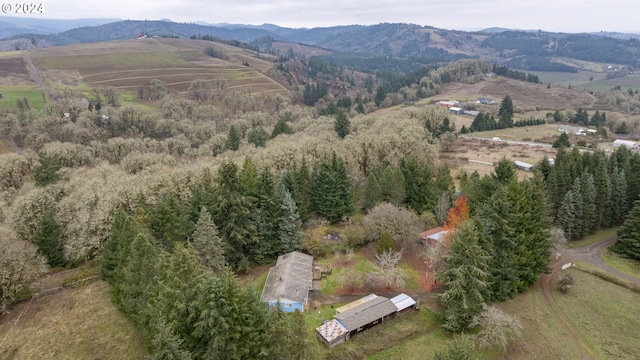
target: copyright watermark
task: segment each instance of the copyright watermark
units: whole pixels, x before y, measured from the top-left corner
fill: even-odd
[[[0,10],[5,14],[40,14],[44,13],[45,9],[44,3],[2,3],[0,6]]]

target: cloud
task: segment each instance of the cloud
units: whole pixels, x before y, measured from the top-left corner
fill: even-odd
[[[588,0],[547,0],[525,1],[499,0],[472,1],[468,0],[432,1],[386,0],[328,0],[324,1],[308,0],[274,0],[267,2],[263,0],[208,1],[198,0],[141,0],[137,1],[123,0],[74,0],[68,1],[50,0],[45,3],[45,14],[36,16],[51,18],[87,18],[157,19],[166,18],[181,22],[205,21],[211,23],[234,23],[255,24],[270,23],[290,27],[309,27],[360,24],[365,25],[387,22],[412,23],[450,29],[479,29],[489,27],[501,27],[571,32],[592,31],[640,31],[637,15],[640,11],[640,2],[632,2],[625,0],[598,1]]]

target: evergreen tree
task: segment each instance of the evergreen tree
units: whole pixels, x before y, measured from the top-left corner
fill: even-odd
[[[248,142],[253,144],[257,147],[265,147],[267,141],[270,137],[268,133],[264,130],[262,126],[258,126],[257,128],[253,129],[249,132],[247,136]]]
[[[406,192],[405,202],[408,208],[412,209],[418,213],[433,209],[435,202],[434,186],[430,167],[426,164],[420,167],[415,157],[408,158],[401,161],[400,167],[404,176]]]
[[[153,234],[167,249],[170,249],[177,243],[186,241],[189,235],[193,230],[193,225],[189,220],[188,214],[182,209],[174,195],[163,193],[157,204],[151,207],[149,215],[149,224]]]
[[[151,342],[150,353],[147,359],[150,360],[192,360],[191,352],[181,349],[181,346],[185,341],[176,335],[171,326],[167,325],[163,318],[157,321],[154,327],[155,334]]]
[[[568,191],[564,197],[556,218],[556,222],[563,231],[566,239],[571,240],[574,236],[573,232],[573,228],[575,221],[575,213],[573,207],[575,203],[572,192]]]
[[[60,227],[55,219],[52,211],[48,210],[43,213],[38,225],[35,235],[34,242],[41,254],[47,258],[48,265],[53,268],[62,266],[66,263],[64,255],[63,243],[61,238],[62,234]]]
[[[115,298],[116,305],[120,306],[121,310],[128,314],[136,325],[145,328],[149,321],[145,311],[151,298],[152,291],[157,286],[155,282],[157,278],[157,266],[159,262],[159,253],[158,246],[152,243],[152,240],[148,234],[143,231],[134,236],[133,240],[130,244],[128,254],[128,260],[122,270],[122,280]]]
[[[573,211],[573,218],[575,219],[572,225],[571,233],[573,237],[577,238],[581,237],[583,233],[584,222],[583,196],[579,178],[576,178],[574,181],[573,187],[571,191],[572,197],[572,203],[571,207]]]
[[[240,137],[235,127],[236,126],[231,125],[225,144],[225,149],[235,151],[239,149],[240,143]]]
[[[63,174],[59,171],[62,167],[59,161],[45,153],[41,152],[39,155],[39,161],[37,165],[33,167],[33,178],[36,186],[41,187],[54,183],[63,178]]]
[[[334,223],[339,221],[345,216],[351,214],[352,210],[350,182],[343,160],[334,153],[331,159],[325,157],[319,165],[314,169],[313,178],[313,187],[312,202],[314,211],[319,215],[324,217]]]
[[[518,239],[516,235],[516,230],[511,223],[513,216],[513,204],[510,200],[504,188],[501,188],[478,210],[478,218],[483,219],[484,231],[490,241],[484,245],[486,251],[492,254],[490,263],[491,277],[492,282],[491,287],[491,299],[501,301],[511,298],[517,293],[518,275],[516,271],[518,252]]]
[[[562,148],[560,147],[570,148],[571,146],[568,134],[564,132],[560,134],[558,138],[552,145],[553,148]]]
[[[293,198],[297,205],[301,221],[306,221],[310,215],[312,210],[313,184],[311,172],[305,158],[303,156],[300,167],[295,170],[294,181],[294,187],[292,193]]]
[[[445,164],[439,167],[436,174],[434,186],[435,190],[435,194],[439,194],[446,193],[449,197],[449,202],[453,204],[453,196],[455,192],[455,186],[449,167]]]
[[[404,176],[401,169],[395,168],[390,165],[388,165],[380,176],[380,184],[382,200],[398,206],[404,203],[406,195],[405,182]]]
[[[376,253],[377,255],[381,255],[386,252],[391,253],[396,251],[395,245],[392,239],[390,234],[386,231],[381,234],[380,238],[377,242],[376,249]]]
[[[611,193],[607,214],[608,224],[611,225],[616,225],[622,223],[627,211],[627,187],[626,178],[624,170],[619,170],[617,164],[610,175]]]
[[[503,185],[505,185],[517,178],[516,177],[516,171],[515,164],[511,161],[504,157],[495,164],[494,171],[492,175],[497,182]]]
[[[503,128],[513,127],[514,108],[512,100],[509,95],[505,95],[501,103],[498,114],[500,121],[504,125]]]
[[[596,224],[594,225],[596,228],[600,225],[604,225],[606,222],[605,216],[606,210],[609,206],[610,194],[610,180],[607,171],[605,154],[602,150],[594,153],[595,166],[593,171],[595,190],[596,188],[595,203],[595,210]]]
[[[290,193],[286,191],[280,207],[282,215],[279,224],[279,232],[280,248],[278,252],[278,255],[295,251],[299,251],[302,247],[302,223],[299,218],[296,205],[292,198]]]
[[[240,190],[242,194],[248,197],[255,197],[256,195],[259,180],[258,179],[258,172],[256,167],[253,161],[248,157],[246,157],[241,170],[240,169],[239,177],[240,185],[241,189]]]
[[[622,227],[618,232],[618,239],[616,243],[611,249],[631,259],[640,260],[640,200],[636,200],[631,211],[630,212]]]
[[[224,245],[218,234],[217,226],[213,222],[209,213],[204,206],[202,207],[195,231],[192,236],[194,249],[196,250],[200,258],[201,263],[215,273],[220,273],[225,269],[226,265]]]
[[[444,320],[443,327],[450,331],[459,332],[465,329],[471,322],[474,316],[481,312],[488,295],[490,271],[488,266],[490,259],[488,254],[478,243],[478,231],[473,221],[466,221],[454,233],[449,254],[445,256],[446,267],[444,271],[437,274],[437,279],[444,282],[445,291],[437,297],[438,303],[444,307],[442,315]]]
[[[214,191],[214,197],[215,201],[211,213],[213,219],[225,244],[225,253],[229,264],[233,269],[247,270],[251,264],[251,252],[258,243],[255,224],[251,218],[251,210],[254,206],[247,197],[241,194],[237,166],[232,162],[224,162],[218,170],[218,186]]]
[[[268,338],[269,332],[266,327],[268,313],[267,306],[259,301],[256,295],[249,290],[243,291],[231,275],[226,275],[218,278],[206,278],[199,285],[198,296],[192,306],[193,316],[195,320],[193,335],[195,340],[192,352],[194,358],[203,359],[268,359]]]
[[[596,190],[593,175],[584,173],[580,180],[581,185],[583,217],[582,224],[583,222],[582,232],[581,236],[584,237],[589,233],[596,230],[597,226],[596,217]]]
[[[105,245],[100,261],[100,275],[102,279],[113,285],[117,280],[117,268],[122,265],[123,252],[127,250],[130,238],[141,231],[138,224],[133,217],[126,213],[123,209],[119,209],[114,219],[111,229],[109,239]]]
[[[280,207],[282,200],[276,193],[275,184],[275,180],[271,172],[268,168],[264,168],[261,172],[258,180],[256,206],[252,214],[253,218],[258,230],[259,244],[253,248],[252,255],[256,263],[263,263],[273,258],[278,255],[281,247],[279,240],[279,223],[281,219],[282,211]]]
[[[350,133],[350,122],[348,116],[345,112],[342,111],[337,114],[334,124],[334,129],[340,138],[344,139],[343,138]]]
[[[362,205],[363,210],[369,210],[382,201],[382,191],[380,186],[374,173],[370,172],[365,183]]]
[[[280,119],[276,124],[272,132],[271,137],[272,139],[276,137],[281,134],[292,134],[293,132],[291,128],[289,126],[285,121],[284,119]]]
[[[195,302],[198,296],[198,285],[208,276],[195,249],[188,244],[177,244],[172,253],[160,252],[155,268],[155,276],[148,289],[148,301],[141,314],[146,317],[145,322],[153,332],[153,324],[159,320],[165,321],[180,339],[185,339],[184,348],[192,348],[197,340],[193,338],[194,323],[189,305]]]

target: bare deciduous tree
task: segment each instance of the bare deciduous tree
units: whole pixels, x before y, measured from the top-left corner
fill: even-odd
[[[469,327],[472,328],[480,325],[482,328],[477,334],[473,335],[473,339],[477,342],[478,346],[486,348],[496,346],[500,346],[505,352],[508,345],[516,339],[521,336],[522,330],[522,326],[518,318],[512,315],[506,313],[493,305],[489,306],[485,304],[482,312],[474,317]]]
[[[435,214],[438,222],[441,226],[446,221],[449,210],[451,206],[449,198],[449,193],[443,192],[438,196],[435,207]]]
[[[435,274],[436,272],[440,271],[444,262],[443,257],[446,253],[446,249],[443,242],[437,242],[427,246],[424,254],[428,261],[430,270]]]
[[[383,278],[388,289],[393,285],[399,287],[403,287],[405,283],[406,275],[404,271],[400,268],[397,265],[402,256],[402,252],[387,251],[375,255],[376,263],[373,265],[377,268],[375,273]]]

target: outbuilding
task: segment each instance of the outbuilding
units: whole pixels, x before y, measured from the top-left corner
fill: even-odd
[[[459,107],[450,107],[449,110],[450,113],[453,114],[460,115],[464,114],[464,109],[463,109]]]
[[[634,149],[638,148],[638,143],[637,143],[633,141],[618,139],[613,142],[613,146],[617,148],[618,147],[623,146],[629,149]]]

